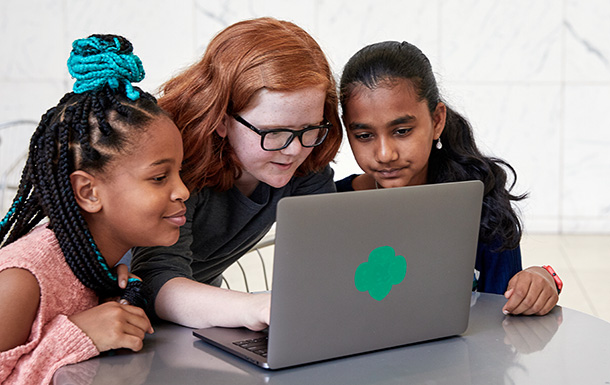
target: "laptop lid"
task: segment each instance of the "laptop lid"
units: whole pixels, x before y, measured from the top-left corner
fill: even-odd
[[[463,333],[467,327],[483,190],[481,181],[462,182],[353,192],[290,197],[281,200],[278,207],[267,362],[260,365],[275,369],[455,335]],[[213,328],[194,333],[203,339],[211,332],[215,340],[223,331],[234,332],[240,329]]]

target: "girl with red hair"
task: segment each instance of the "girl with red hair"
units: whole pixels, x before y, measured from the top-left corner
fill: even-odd
[[[159,103],[170,115],[181,131],[184,147],[183,179],[192,194],[187,203],[187,223],[182,227],[180,239],[174,246],[138,248],[133,253],[132,270],[150,286],[152,294],[151,303],[157,316],[190,327],[224,326],[228,327],[245,326],[254,330],[266,328],[269,317],[270,295],[242,293],[219,288],[223,271],[259,241],[274,223],[278,200],[286,196],[335,192],[332,169],[328,165],[338,151],[342,135],[335,82],[328,62],[319,46],[309,34],[295,24],[270,18],[261,18],[237,23],[220,32],[210,43],[201,59],[165,84]]]

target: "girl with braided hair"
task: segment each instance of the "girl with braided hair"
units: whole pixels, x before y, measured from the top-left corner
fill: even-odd
[[[132,53],[132,44],[122,37],[110,35],[94,35],[75,41],[67,66],[76,81],[73,92],[67,94],[43,116],[31,140],[28,157],[16,196],[10,209],[0,224],[0,383],[48,383],[58,367],[90,358],[106,350],[118,348],[141,349],[145,334],[153,332],[149,319],[141,308],[145,305],[141,282],[134,277],[127,279],[126,270],[112,269],[130,248],[136,246],[170,245],[178,241],[179,227],[185,223],[185,201],[190,196],[179,175],[183,153],[179,130],[157,104],[154,97],[130,84],[143,79],[144,73],[140,59]],[[100,304],[100,298],[122,297],[120,302],[110,301]],[[48,218],[48,223],[40,224],[42,218]]]

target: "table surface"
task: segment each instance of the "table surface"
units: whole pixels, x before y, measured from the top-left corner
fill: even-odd
[[[55,374],[53,384],[235,384],[490,384],[610,384],[610,323],[577,311],[557,306],[546,316],[504,316],[501,311],[505,298],[499,295],[473,293],[469,326],[464,335],[376,352],[275,371],[261,369],[194,338],[191,329],[167,323],[155,325],[155,333],[147,337],[141,352],[120,351],[104,354],[91,360],[61,368]]]

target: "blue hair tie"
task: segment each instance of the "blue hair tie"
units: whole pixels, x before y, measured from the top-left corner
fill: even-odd
[[[18,199],[14,201],[11,207],[8,211],[4,218],[0,221],[0,229],[4,227],[15,213],[17,205],[21,202],[23,197],[19,197]]]
[[[114,37],[111,41],[102,39],[96,36],[92,36],[88,38],[75,40],[72,45],[73,49],[68,60],[68,69],[70,73],[76,80],[72,90],[76,93],[81,93],[100,90],[107,84],[115,91],[123,84],[127,98],[136,101],[140,95],[130,83],[142,81],[145,74],[141,60],[132,51],[131,47],[122,47],[118,38]]]

